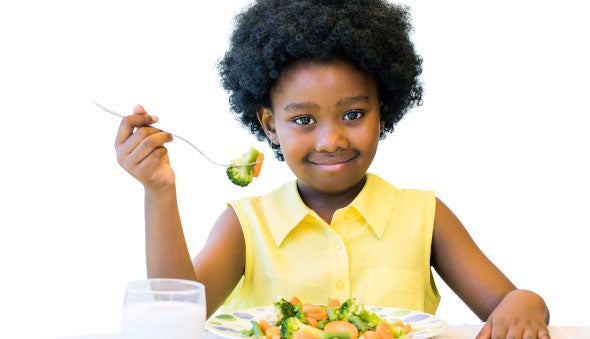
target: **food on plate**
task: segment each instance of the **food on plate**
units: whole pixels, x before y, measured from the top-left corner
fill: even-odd
[[[231,182],[236,185],[244,187],[248,185],[252,182],[253,178],[259,176],[264,158],[264,154],[260,152],[254,147],[250,147],[241,157],[233,159],[226,170],[227,175]]]
[[[353,324],[347,321],[343,320],[334,320],[326,323],[323,329],[324,333],[334,334],[343,333],[351,339],[357,339],[359,336],[359,331],[357,327]]]
[[[336,299],[330,299],[326,305],[317,305],[309,303],[302,303],[300,299],[296,297],[287,300],[281,297],[273,303],[275,319],[271,320],[265,319],[258,321],[251,321],[252,327],[243,334],[258,339],[330,339],[334,338],[347,339],[380,339],[411,338],[412,325],[398,321],[391,323],[366,308],[354,299],[349,299],[341,303]]]

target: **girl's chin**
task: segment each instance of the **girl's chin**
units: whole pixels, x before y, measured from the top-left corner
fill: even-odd
[[[306,185],[313,187],[317,190],[323,191],[325,193],[343,193],[358,186],[365,176],[365,173],[359,173],[358,169],[354,171],[333,171],[335,172],[325,171],[317,172],[313,175],[309,175]]]

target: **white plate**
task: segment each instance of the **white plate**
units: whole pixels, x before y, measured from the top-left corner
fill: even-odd
[[[274,318],[274,306],[268,306],[266,307],[259,307],[241,310],[231,313],[218,314],[208,319],[207,324],[207,329],[211,332],[223,337],[234,338],[249,338],[241,332],[251,328],[251,320],[259,321],[263,319],[270,320]],[[444,321],[434,315],[405,309],[374,306],[365,306],[366,309],[375,313],[387,321],[392,322],[399,320],[412,325],[412,339],[420,339],[430,338],[443,331],[446,325]]]

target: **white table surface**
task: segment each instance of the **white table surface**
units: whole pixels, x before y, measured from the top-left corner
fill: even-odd
[[[590,339],[590,326],[550,326],[549,328],[552,339]],[[473,339],[479,331],[482,325],[447,325],[444,331],[440,334],[434,337],[433,339],[464,339],[468,338]],[[103,334],[99,334],[76,336],[63,337],[58,339],[122,339],[122,335],[115,333],[107,333]],[[204,339],[217,339],[222,338],[208,331]]]

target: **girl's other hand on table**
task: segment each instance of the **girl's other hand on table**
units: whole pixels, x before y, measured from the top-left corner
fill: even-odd
[[[489,317],[476,338],[478,339],[501,338],[513,338],[550,339],[549,331],[547,325],[549,321],[549,315],[546,311],[545,303],[540,296],[530,291],[524,290],[514,290],[506,295]]]

